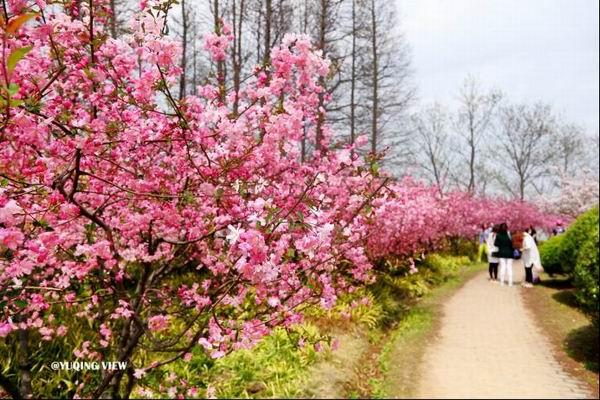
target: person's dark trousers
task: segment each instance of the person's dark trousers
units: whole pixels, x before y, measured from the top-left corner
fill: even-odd
[[[498,263],[489,263],[489,274],[491,279],[496,280],[497,280],[498,270]]]
[[[528,284],[529,283],[533,284],[533,275],[532,273],[533,265],[529,267],[525,267],[525,280]]]

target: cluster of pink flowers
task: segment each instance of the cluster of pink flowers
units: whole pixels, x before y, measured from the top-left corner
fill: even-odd
[[[146,373],[178,358],[189,360],[193,347],[201,346],[214,358],[234,349],[250,347],[276,326],[299,323],[305,305],[333,306],[339,293],[372,280],[370,259],[391,254],[409,254],[448,235],[471,235],[478,223],[515,214],[515,205],[456,194],[441,199],[434,189],[410,181],[394,182],[378,174],[347,145],[334,143],[328,126],[318,127],[319,79],[329,72],[329,64],[312,47],[307,37],[289,35],[272,51],[270,67],[258,69],[239,94],[239,114],[233,114],[228,102],[213,102],[221,87],[209,85],[199,88],[199,95],[176,100],[171,91],[180,73],[178,45],[161,35],[161,18],[154,9],[140,14],[132,23],[133,34],[119,39],[106,38],[102,22],[91,24],[90,10],[83,7],[79,19],[46,10],[46,19],[23,24],[2,33],[3,54],[11,54],[11,68],[0,79],[12,90],[1,89],[0,142],[0,299],[5,305],[0,316],[0,336],[6,337],[18,328],[40,333],[46,341],[66,333],[56,315],[66,308],[89,321],[95,332],[75,355],[102,354],[113,360],[124,357],[137,370]],[[219,33],[207,36],[207,48],[216,61],[222,61],[231,35],[225,24]],[[124,375],[111,371],[89,395],[97,395]],[[301,162],[300,147],[304,137],[309,148],[316,148],[315,137],[324,139],[306,162]],[[141,346],[156,359],[146,366],[136,350]],[[474,211],[485,207],[498,213],[497,218]],[[529,208],[517,217],[529,224],[532,214]]]
[[[548,230],[554,225],[557,217],[543,212],[530,203],[516,200],[492,199],[474,196],[468,193],[457,191],[441,195],[436,187],[430,186],[406,178],[401,181],[388,186],[381,197],[373,201],[375,221],[371,227],[373,231],[368,240],[368,253],[371,258],[384,258],[389,255],[403,255],[408,256],[433,250],[445,239],[454,237],[475,238],[483,225],[507,223],[511,230],[525,230],[531,226]]]

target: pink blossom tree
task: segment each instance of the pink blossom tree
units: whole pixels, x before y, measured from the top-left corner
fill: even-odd
[[[42,4],[11,2],[8,17],[3,19],[0,160],[0,291],[1,295],[0,334],[22,360],[16,380],[2,375],[1,385],[14,397],[33,395],[30,344],[37,340],[66,343],[71,334],[84,327],[62,325],[64,312],[74,315],[87,327],[85,340],[73,349],[73,358],[127,362],[127,370],[108,370],[92,377],[82,372],[74,395],[126,397],[146,374],[180,358],[189,360],[193,348],[200,346],[214,359],[232,350],[251,346],[277,325],[291,326],[301,319],[301,309],[309,305],[332,307],[338,292],[369,279],[370,265],[362,245],[368,235],[369,205],[386,182],[353,155],[352,149],[331,143],[328,128],[323,128],[324,151],[315,152],[309,161],[300,164],[300,143],[305,133],[314,142],[320,87],[317,82],[329,72],[329,65],[303,36],[288,36],[271,52],[271,65],[257,69],[238,96],[238,112],[231,111],[231,95],[218,83],[199,87],[199,95],[176,100],[170,91],[179,78],[179,45],[162,35],[167,4],[150,4],[133,20],[131,36],[111,39],[105,29],[107,10],[105,3],[89,0],[67,14]],[[205,36],[206,49],[219,62],[231,41],[225,25],[220,33]]]

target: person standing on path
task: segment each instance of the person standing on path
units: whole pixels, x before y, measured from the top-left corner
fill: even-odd
[[[565,229],[561,220],[556,221],[556,225],[552,231],[553,236],[556,236],[565,232]]]
[[[530,225],[529,229],[525,232],[529,233],[534,240],[534,241],[537,246],[538,241],[537,236],[537,232],[533,226],[534,225]]]
[[[543,269],[541,264],[541,260],[540,256],[535,240],[529,233],[525,232],[523,240],[522,251],[522,256],[523,262],[525,269],[525,282],[522,286],[529,288],[533,286],[534,279],[533,275],[534,271],[539,275],[539,271]]]
[[[512,265],[514,254],[514,250],[508,227],[506,223],[502,223],[499,227],[498,232],[495,239],[494,244],[498,249],[493,255],[499,258],[499,262],[500,272],[499,271],[501,285],[504,285],[504,279],[508,273],[508,286],[512,286],[513,280]]]
[[[481,224],[481,230],[479,234],[479,239],[478,256],[477,261],[480,262],[482,261],[482,256],[484,252],[487,254],[487,240],[491,232],[491,226],[487,228],[485,224]]]
[[[494,243],[498,230],[498,226],[494,225],[491,232],[488,236],[487,241],[487,253],[489,266],[489,270],[490,280],[494,282],[498,280],[498,271],[499,259],[493,256],[494,251],[495,253],[499,249],[495,247]]]

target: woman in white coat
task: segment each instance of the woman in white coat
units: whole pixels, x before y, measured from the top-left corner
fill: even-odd
[[[534,272],[539,275],[539,274],[543,269],[541,262],[540,256],[535,240],[529,233],[525,232],[524,235],[522,251],[522,259],[525,269],[525,281],[523,285],[525,287],[533,287],[533,276]]]
[[[492,254],[498,251],[498,247],[495,247],[494,243],[496,236],[497,230],[498,232],[497,226],[493,226],[492,231],[488,235],[486,241],[487,247],[487,257],[489,265],[489,273],[491,281],[498,281],[498,272],[499,258],[493,256]]]

